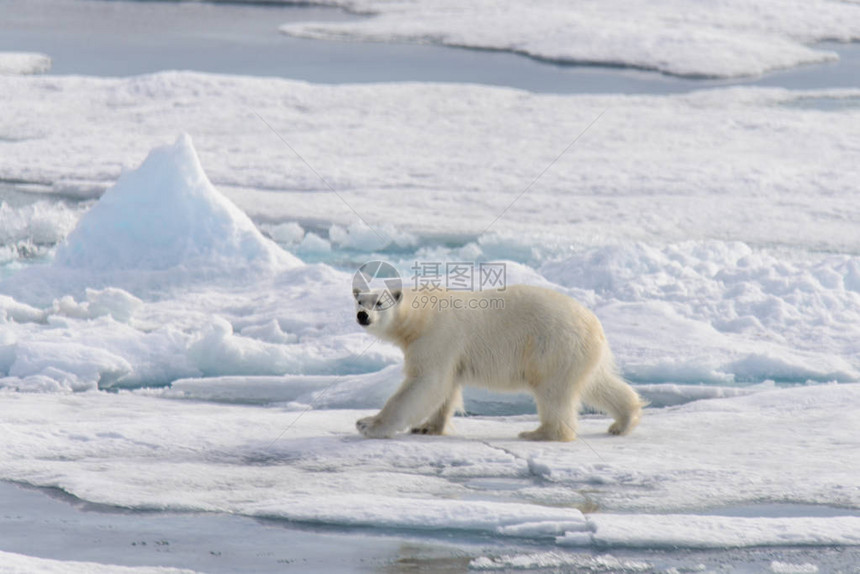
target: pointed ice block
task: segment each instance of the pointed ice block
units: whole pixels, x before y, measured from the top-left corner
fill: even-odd
[[[135,270],[164,270],[177,267],[227,271],[250,266],[264,269],[294,266],[300,262],[261,234],[249,217],[213,186],[205,174],[189,136],[183,133],[175,143],[153,149],[140,167],[123,175],[82,218],[76,228],[57,252],[56,265],[96,271]]]

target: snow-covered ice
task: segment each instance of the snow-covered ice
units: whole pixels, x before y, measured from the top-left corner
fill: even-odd
[[[413,0],[404,2],[388,2],[384,0],[321,0],[315,3],[340,6],[372,16],[364,19],[341,22],[303,22],[284,25],[281,30],[301,37],[366,41],[409,41],[481,49],[510,51],[553,62],[634,67],[685,76],[726,77],[753,75],[798,65],[825,62],[837,58],[834,53],[809,46],[820,40],[855,41],[860,38],[860,8],[850,2],[790,0],[700,2],[692,3],[679,0],[572,2],[553,0],[522,2]]]
[[[860,544],[860,517],[747,518],[713,516],[703,517],[683,515],[656,515],[638,514],[634,516],[604,514],[593,516],[594,533],[584,537],[579,533],[569,533],[559,539],[558,543],[571,545],[594,544],[606,547],[627,546],[649,548],[725,548],[765,546],[848,546]]]
[[[198,281],[216,281],[227,276],[268,274],[300,265],[300,261],[283,250],[263,235],[245,214],[213,187],[204,173],[188,135],[183,135],[173,145],[154,149],[138,169],[125,173],[78,222],[76,227],[59,247],[50,268],[29,270],[14,279],[35,298],[40,281],[50,293],[65,289],[67,294],[75,291],[75,281],[86,287],[101,283],[133,289],[167,289],[171,283],[186,283]]]
[[[140,509],[222,512],[308,523],[416,530],[442,530],[599,547],[721,547],[773,545],[853,545],[860,542],[860,485],[856,484],[860,460],[845,453],[857,452],[860,426],[851,405],[860,400],[857,384],[769,390],[745,397],[701,401],[678,407],[649,411],[641,429],[624,440],[605,436],[606,418],[593,416],[582,420],[582,440],[569,444],[535,445],[516,440],[516,433],[534,424],[534,416],[457,418],[457,436],[431,438],[408,435],[385,441],[364,440],[354,434],[353,421],[369,411],[341,410],[301,410],[167,400],[155,392],[85,393],[59,399],[49,394],[6,393],[0,478],[61,489],[87,501]],[[739,517],[701,514],[698,509],[765,502],[830,505],[833,517]]]
[[[469,565],[470,569],[480,571],[507,570],[562,569],[574,571],[578,570],[586,572],[646,572],[654,570],[649,563],[640,561],[618,559],[611,555],[593,556],[571,555],[553,551],[535,553],[511,554],[494,557],[488,557],[482,556],[471,561]]]
[[[506,252],[518,243],[520,249],[599,245],[640,240],[653,243],[711,239],[856,254],[860,241],[854,223],[860,216],[852,195],[859,174],[855,124],[860,111],[858,90],[796,92],[777,89],[734,89],[703,91],[679,96],[558,96],[479,86],[423,84],[321,86],[286,80],[227,77],[187,73],[164,73],[125,79],[69,77],[0,77],[0,95],[8,112],[0,117],[0,179],[71,197],[95,197],[114,184],[124,167],[138,166],[150,149],[173,141],[179,133],[190,132],[204,169],[215,186],[256,222],[277,224],[296,222],[327,240],[332,223],[344,229],[360,223],[353,211],[319,179],[318,174],[375,229],[392,226],[418,239],[474,238],[486,230],[500,235]],[[514,211],[492,222],[601,112],[605,112],[584,136],[516,202]],[[846,103],[829,111],[804,104],[816,101]],[[283,137],[317,173],[307,167],[277,136]]]
[[[473,555],[472,569],[559,568],[648,571],[639,558],[583,555],[577,552],[647,548],[845,547],[860,545],[860,418],[860,280],[858,90],[793,91],[734,88],[671,96],[549,96],[481,86],[413,84],[322,86],[292,81],[171,72],[124,79],[0,76],[0,388],[0,480],[63,490],[84,501],[140,510],[222,513],[315,527],[420,533],[528,545],[533,551]],[[375,258],[390,260],[408,277],[415,261],[504,261],[509,283],[543,284],[579,299],[600,316],[623,372],[653,404],[631,437],[609,438],[603,415],[584,414],[580,440],[570,444],[531,444],[515,438],[536,422],[530,397],[470,390],[454,436],[363,440],[353,422],[379,408],[400,381],[401,353],[369,338],[355,324],[350,282],[356,265]],[[788,3],[775,19],[743,25],[739,4],[702,5],[678,23],[777,46],[829,37],[854,38],[848,3]],[[14,568],[90,568],[5,552],[0,561]],[[342,26],[387,26],[398,17],[387,4],[376,18]],[[786,63],[750,57],[755,66],[793,65],[800,45],[781,51]],[[522,19],[550,4],[494,15]],[[777,557],[770,570],[811,566]],[[432,9],[419,2],[401,5],[405,12]],[[768,513],[767,504],[795,510]]]
[[[81,562],[61,560],[51,560],[0,551],[0,574],[30,574],[34,572],[39,572],[43,574],[176,574],[195,574],[192,570],[185,569],[152,567],[126,567],[113,564],[106,564],[91,562]]]
[[[27,52],[0,52],[0,75],[11,75],[36,74],[46,72],[51,68],[51,61],[50,57],[44,54]]]
[[[7,320],[0,356],[3,385],[30,388],[131,387],[197,377],[361,374],[399,363],[398,352],[384,345],[369,345],[352,320],[348,297],[352,268],[375,256],[394,261],[408,277],[413,261],[507,261],[508,281],[542,284],[568,293],[593,308],[604,323],[625,374],[639,383],[696,383],[854,381],[860,372],[860,212],[853,195],[859,176],[855,130],[859,107],[826,111],[792,106],[808,98],[858,99],[857,91],[795,93],[781,90],[730,89],[667,97],[541,96],[506,89],[447,85],[316,86],[298,82],[167,73],[121,80],[47,77],[0,78],[0,89],[12,114],[2,116],[0,170],[5,180],[29,182],[32,197],[48,190],[78,202],[44,211],[42,203],[0,208],[0,216],[10,223],[0,309]],[[24,266],[19,244],[57,242],[90,206],[80,196],[97,197],[110,188],[51,257],[48,246],[40,249],[49,264]],[[583,128],[604,109],[605,115],[497,221],[493,221]],[[175,140],[180,124],[196,134],[157,151],[134,172],[149,149]],[[258,386],[238,384],[230,393],[263,402]],[[105,313],[106,297],[140,301]],[[261,235],[245,213],[282,247]],[[283,136],[302,159],[279,141]],[[276,396],[300,397],[290,389]]]

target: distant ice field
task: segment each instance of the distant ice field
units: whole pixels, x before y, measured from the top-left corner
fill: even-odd
[[[321,86],[285,80],[241,78],[173,72],[123,79],[68,77],[3,77],[0,86],[6,108],[0,127],[4,155],[0,156],[0,179],[21,189],[79,198],[95,198],[116,181],[123,167],[137,166],[152,147],[171,141],[182,131],[190,132],[211,181],[260,224],[296,223],[324,234],[333,223],[345,228],[363,221],[375,227],[393,226],[405,234],[442,242],[472,240],[484,234],[516,234],[520,243],[552,246],[550,234],[582,246],[625,241],[737,240],[756,246],[857,254],[856,205],[851,194],[857,179],[853,123],[857,116],[860,90],[796,91],[733,88],[673,96],[555,96],[467,85],[419,84]],[[363,245],[365,252],[398,242],[395,236],[390,241]],[[566,153],[562,153],[596,119],[595,125]],[[512,212],[494,221],[513,202]]]
[[[614,1],[571,3],[560,0],[541,0],[527,3],[479,1],[466,4],[457,1],[419,0],[392,3],[378,0],[322,0],[319,4],[338,5],[371,17],[339,22],[300,22],[283,25],[284,32],[301,37],[365,41],[406,41],[490,50],[509,51],[552,62],[613,65],[660,71],[678,76],[726,78],[761,74],[772,70],[831,60],[834,54],[808,46],[818,40],[856,41],[860,36],[858,7],[850,2],[787,0],[771,0],[752,4],[738,0],[715,3],[691,3],[678,0],[644,1]]]
[[[730,85],[750,85],[805,89],[857,87],[860,53],[851,19],[857,19],[853,5],[834,2],[805,3],[784,1],[752,5],[742,2],[681,7],[672,2],[573,4],[550,2],[513,3],[500,11],[476,2],[467,7],[436,2],[389,3],[341,3],[342,7],[286,3],[100,1],[96,0],[3,0],[0,4],[5,17],[0,22],[0,50],[32,50],[50,55],[50,73],[124,77],[167,70],[282,77],[323,83],[378,82],[458,82],[505,86],[545,93],[673,93]],[[628,22],[611,16],[618,9],[638,14]],[[31,69],[45,72],[45,64]]]

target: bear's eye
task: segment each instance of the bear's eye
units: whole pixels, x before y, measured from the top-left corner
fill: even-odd
[[[375,305],[376,308],[382,308],[383,306],[383,302],[381,301],[377,301]]]

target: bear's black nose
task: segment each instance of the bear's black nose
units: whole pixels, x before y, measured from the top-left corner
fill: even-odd
[[[364,326],[366,326],[370,324],[369,318],[368,314],[364,311],[359,311],[357,314],[357,319],[358,323]]]

